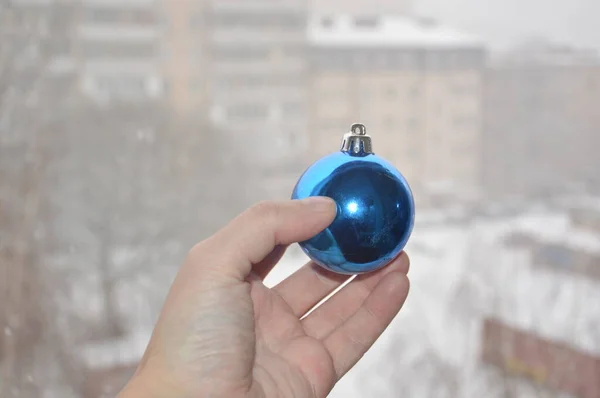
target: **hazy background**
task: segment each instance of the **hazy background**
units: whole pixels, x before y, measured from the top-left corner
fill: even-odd
[[[407,249],[411,257],[411,292],[402,312],[366,357],[336,388],[331,397],[499,397],[547,397],[600,398],[600,156],[600,27],[600,3],[595,1],[355,0],[0,0],[0,398],[114,397],[133,372],[145,347],[170,284],[190,246],[213,233],[245,208],[264,199],[288,199],[300,174],[317,158],[338,150],[342,136],[354,122],[366,123],[376,152],[396,165],[414,189],[417,208],[415,230]],[[293,246],[265,283],[273,286],[307,261],[300,250]]]
[[[414,2],[414,7],[417,13],[431,16],[472,32],[476,32],[483,36],[495,47],[504,48],[509,47],[520,40],[528,39],[532,37],[541,37],[579,46],[591,47],[597,49],[600,44],[600,33],[596,25],[596,16],[600,10],[600,4],[592,0],[560,1],[550,3],[540,0],[509,0],[505,1],[495,0],[486,1],[466,0],[423,0]]]

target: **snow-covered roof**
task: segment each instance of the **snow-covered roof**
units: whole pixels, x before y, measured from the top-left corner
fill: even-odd
[[[421,48],[437,48],[441,49],[454,48],[481,48],[485,45],[482,40],[462,32],[451,27],[406,16],[390,15],[383,15],[376,17],[372,17],[368,23],[360,22],[360,17],[352,15],[314,15],[309,20],[308,36],[311,43],[316,46],[331,47],[398,47]]]
[[[600,235],[574,226],[568,214],[560,214],[539,214],[518,218],[508,224],[508,229],[517,232],[525,232],[538,239],[539,241],[550,244],[562,245],[568,248],[594,254],[600,254]]]
[[[559,203],[566,209],[577,209],[594,211],[600,213],[600,198],[588,195],[584,196],[580,195],[578,196],[568,196],[561,199]]]
[[[480,226],[477,238],[472,242],[473,250],[470,264],[474,280],[470,287],[478,291],[483,313],[498,319],[510,326],[533,333],[538,336],[558,342],[600,357],[600,306],[591,303],[600,303],[600,282],[590,277],[575,273],[569,273],[567,269],[555,269],[534,264],[534,258],[527,249],[507,246],[502,237],[511,232],[528,232],[545,242],[560,244],[578,251],[593,251],[597,253],[600,249],[600,238],[593,233],[579,230],[572,225],[567,214],[549,212],[545,214],[528,214],[511,219]]]

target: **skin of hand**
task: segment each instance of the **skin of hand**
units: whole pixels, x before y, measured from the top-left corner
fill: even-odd
[[[307,316],[302,317],[325,297],[347,280],[347,276],[333,274],[310,262],[273,288],[267,288],[262,281],[281,258],[287,246],[310,238],[326,228],[336,216],[336,205],[331,199],[318,197],[301,200],[262,203],[247,210],[210,238],[196,245],[189,253],[172,286],[146,351],[135,374],[120,394],[119,398],[243,398],[325,398],[335,385],[357,362],[372,345],[401,309],[409,290],[408,270],[409,260],[405,252],[380,271],[358,277]]]

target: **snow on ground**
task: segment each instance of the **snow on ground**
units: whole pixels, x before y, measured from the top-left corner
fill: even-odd
[[[493,316],[518,329],[530,331],[542,337],[567,344],[579,350],[600,356],[600,285],[597,280],[567,271],[570,264],[565,264],[565,270],[539,266],[545,264],[533,264],[531,255],[521,249],[505,247],[498,237],[510,229],[527,232],[543,242],[550,244],[559,244],[573,249],[578,253],[600,254],[600,237],[587,231],[576,228],[565,215],[560,213],[541,212],[520,217],[516,219],[497,222],[495,226],[488,226],[486,234],[482,234],[478,240],[471,264],[473,276],[482,287],[490,292],[484,312]],[[493,252],[493,263],[491,267],[476,267],[490,257]],[[498,236],[493,239],[494,232]]]
[[[418,223],[407,250],[411,258],[411,291],[401,313],[372,349],[355,368],[336,387],[331,397],[348,398],[372,396],[383,397],[397,397],[400,387],[411,393],[407,396],[426,396],[439,372],[437,368],[439,362],[450,368],[460,366],[470,346],[464,337],[472,333],[472,326],[462,314],[453,299],[459,289],[467,267],[465,262],[468,246],[469,230],[466,226],[444,227],[421,227]],[[269,286],[274,285],[292,273],[307,261],[307,257],[297,249],[287,254],[266,281]],[[413,370],[416,366],[421,370],[417,375]],[[425,382],[419,385],[418,379]],[[423,379],[429,373],[431,377]]]
[[[338,398],[418,396],[423,397],[491,397],[501,393],[496,376],[481,367],[478,361],[482,316],[493,315],[514,326],[600,354],[600,304],[600,290],[597,283],[581,278],[532,267],[530,255],[525,251],[505,247],[500,240],[503,235],[514,230],[526,231],[548,242],[566,242],[579,251],[594,251],[598,249],[598,238],[592,234],[574,230],[565,214],[532,209],[527,214],[466,220],[459,217],[450,223],[440,214],[418,220],[407,250],[411,258],[411,292],[401,313],[361,362],[338,385],[330,397]],[[157,309],[146,310],[148,297],[153,297],[152,307],[159,306],[165,291],[153,292],[153,281],[164,283],[172,278],[173,268],[169,268],[163,275],[149,275],[135,282],[139,294],[132,294],[131,285],[122,298],[133,321],[132,332],[126,339],[87,346],[81,354],[98,365],[107,365],[116,361],[131,361],[141,354],[148,340]],[[272,286],[290,275],[309,259],[294,245],[267,279],[265,284]],[[524,382],[521,396],[530,397],[528,384]]]
[[[585,278],[533,267],[530,254],[526,251],[506,248],[499,238],[513,230],[526,231],[546,242],[563,242],[579,251],[596,251],[599,237],[572,227],[565,213],[536,210],[523,215],[451,224],[417,224],[407,251],[411,258],[411,291],[402,312],[362,361],[341,381],[332,394],[332,398],[376,397],[419,396],[449,396],[472,397],[503,395],[496,375],[482,368],[478,361],[480,350],[480,336],[483,317],[487,315],[497,316],[509,324],[545,337],[564,342],[582,350],[600,355],[600,304],[600,291],[598,283]],[[273,279],[282,279],[307,260],[296,256],[285,260]],[[536,391],[527,383],[515,383],[522,397],[533,396]]]

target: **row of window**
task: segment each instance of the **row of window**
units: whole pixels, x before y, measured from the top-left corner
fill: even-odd
[[[100,7],[96,8],[92,7],[87,7],[83,9],[82,20],[86,22],[95,23],[118,23],[149,24],[153,24],[159,21],[156,11],[150,8],[146,9],[124,9],[120,8],[116,9],[112,8]]]
[[[221,46],[212,49],[211,54],[215,59],[230,60],[236,60],[241,62],[248,61],[260,61],[276,59],[297,58],[305,56],[307,50],[302,46],[293,46],[277,47],[275,48],[271,46],[229,46],[225,47]]]
[[[228,118],[238,121],[250,120],[254,121],[259,120],[267,120],[276,117],[282,118],[289,117],[304,117],[306,114],[306,107],[304,103],[300,102],[285,102],[280,104],[254,103],[243,103],[231,105],[226,107],[225,112]]]
[[[392,115],[382,116],[378,118],[380,126],[387,128],[392,128],[396,129],[401,128],[403,133],[421,133],[424,126],[424,122],[417,117],[411,117],[406,120]],[[452,131],[460,131],[464,132],[471,131],[479,126],[479,118],[474,116],[460,116],[453,119],[448,127],[452,126]],[[317,121],[320,128],[333,128],[339,124],[339,120],[336,118],[327,117]]]
[[[307,17],[305,13],[293,11],[283,11],[277,12],[272,9],[265,11],[243,11],[237,10],[219,11],[203,10],[199,7],[192,7],[188,10],[190,23],[193,26],[207,25],[234,28],[244,27],[263,28],[295,28],[304,29],[307,24]],[[89,5],[85,5],[82,9],[82,20],[97,23],[118,23],[125,22],[148,23],[158,22],[161,14],[166,15],[166,11],[158,12],[156,5],[149,5],[143,8],[133,7],[122,7],[114,8]]]
[[[234,75],[221,78],[215,81],[215,87],[230,88],[242,87],[249,88],[262,88],[266,87],[275,88],[298,87],[298,80],[292,78],[288,75],[265,74],[263,75]]]
[[[89,41],[81,46],[81,52],[84,56],[93,58],[96,57],[113,57],[136,58],[150,58],[155,57],[160,53],[160,49],[158,43],[148,42],[143,42],[135,43],[127,42],[115,43],[99,41]]]
[[[431,84],[432,90],[431,94],[428,94],[426,82],[413,79],[411,81],[387,79],[383,82],[375,80],[371,80],[361,81],[357,88],[356,83],[352,83],[348,80],[345,84],[329,84],[321,86],[319,90],[319,97],[337,101],[350,96],[358,96],[360,101],[367,102],[372,102],[376,97],[380,100],[385,99],[392,101],[403,98],[413,101],[423,98],[430,102],[433,97],[439,97],[443,93],[458,97],[470,97],[475,99],[480,97],[481,91],[481,87],[478,78],[466,78],[462,75],[454,78],[449,77],[444,79],[443,83]]]
[[[237,13],[230,12],[226,13],[216,13],[212,15],[207,15],[206,22],[211,25],[226,28],[258,28],[269,29],[278,28],[287,30],[292,29],[304,29],[306,25],[306,17],[299,13],[272,13],[268,12],[254,13]]]
[[[342,50],[320,49],[312,53],[311,57],[314,64],[324,69],[359,70],[386,69],[392,70],[401,69],[444,69],[467,68],[477,68],[483,66],[484,60],[484,54],[479,51],[432,51],[422,50],[418,51],[390,50],[365,50],[361,51],[351,50]]]
[[[97,75],[86,79],[84,89],[92,95],[106,98],[139,99],[157,97],[161,94],[162,88],[162,84],[158,79],[144,76],[128,76],[106,75]]]

